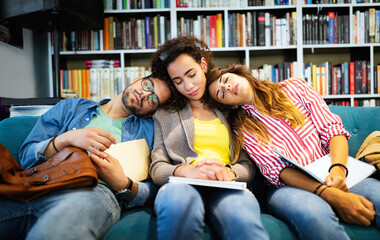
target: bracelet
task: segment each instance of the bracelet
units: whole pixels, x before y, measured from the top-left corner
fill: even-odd
[[[57,136],[58,135],[54,136],[52,140],[51,141],[53,147],[56,152],[60,152],[59,151],[56,147],[55,144],[55,140]]]
[[[321,197],[321,194],[324,193],[322,192],[328,188],[327,186],[323,189],[322,189],[318,195],[319,196]]]
[[[344,168],[346,172],[346,178],[348,175],[348,170],[346,166],[342,164],[338,163],[334,163],[336,164],[332,164],[328,170],[328,172],[330,172],[332,168],[336,166],[340,166]]]
[[[318,189],[324,185],[324,183],[322,183],[316,187],[313,193],[316,194],[318,190]]]

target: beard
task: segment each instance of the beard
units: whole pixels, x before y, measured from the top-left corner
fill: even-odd
[[[133,94],[132,92],[127,90],[127,88],[123,91],[122,98],[122,102],[126,110],[131,114],[141,117],[147,117],[151,115],[151,112],[142,112],[141,110],[141,106],[139,105],[138,107],[134,106],[131,106],[132,101],[128,101],[130,95]]]

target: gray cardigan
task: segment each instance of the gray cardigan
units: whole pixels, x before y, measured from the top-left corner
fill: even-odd
[[[169,176],[173,176],[173,172],[178,166],[190,164],[190,163],[199,156],[194,149],[194,122],[191,108],[189,104],[179,112],[169,112],[161,109],[157,110],[153,117],[154,123],[154,146],[151,153],[152,163],[149,172],[155,184],[161,186],[168,182]],[[237,176],[237,181],[252,182],[255,172],[255,168],[253,162],[246,152],[242,150],[237,161],[232,167]],[[232,145],[231,131],[224,115],[220,111],[215,110],[216,114],[222,121],[229,131],[230,135],[231,162],[233,161],[234,155],[234,151]]]

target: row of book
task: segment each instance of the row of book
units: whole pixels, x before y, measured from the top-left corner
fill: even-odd
[[[354,2],[359,3],[370,3],[370,0],[305,0],[304,4],[341,4]],[[373,4],[374,3],[380,2],[380,0],[372,0]]]
[[[256,11],[241,13],[229,13],[228,16],[229,26],[228,43],[229,47],[260,46],[287,46],[296,44],[296,12],[288,12],[282,17],[276,16],[268,12]],[[224,46],[224,25],[222,13],[217,13],[219,14],[206,16],[197,14],[196,19],[181,17],[178,23],[178,35],[182,36],[187,35],[193,35],[206,42],[211,48]]]
[[[115,17],[111,16],[104,18],[104,28],[103,32],[104,44],[104,50],[125,49],[147,49],[156,48],[162,44],[167,40],[170,39],[170,23],[166,16],[164,16],[159,14],[153,17],[147,16],[143,18],[132,18],[125,20],[119,20]]]
[[[353,24],[353,37],[352,42],[360,44],[361,43],[380,43],[380,10],[376,10],[375,8],[370,8],[363,12],[357,11],[353,14],[352,18]]]
[[[126,49],[146,49],[157,48],[167,40],[170,39],[170,23],[166,16],[158,15],[151,17],[147,16],[142,19],[131,18],[129,19],[120,21],[115,16],[104,17],[104,29],[99,31],[78,31],[64,32],[61,50],[64,51],[86,51]]]
[[[304,64],[304,72],[305,80],[322,95],[326,96],[329,95],[354,94],[371,94],[371,85],[370,81],[371,67],[369,61],[363,60],[357,60],[355,61],[345,62],[332,66],[330,62],[324,62],[320,64],[314,64],[311,62]],[[377,83],[373,85],[377,88]]]
[[[349,43],[350,39],[349,34],[350,34],[349,19],[349,15],[341,15],[337,13],[331,12],[326,13],[328,14],[307,14],[303,15],[303,40],[304,44],[338,44]]]
[[[295,45],[297,37],[296,24],[297,20],[296,16],[296,12],[286,12],[284,16],[277,16],[269,12],[255,11],[244,13],[230,13],[228,17],[229,21],[229,42],[228,40],[229,47],[256,46],[284,46]]]
[[[247,5],[249,1],[245,0],[176,0],[176,7],[179,8],[191,8],[212,7],[233,7],[236,8],[245,7],[249,6]]]
[[[296,0],[248,0],[248,6],[270,6],[287,5],[294,5],[296,4]]]
[[[120,10],[139,9],[160,8],[170,8],[170,4],[171,0],[104,0],[104,10]]]
[[[94,101],[98,101],[105,98],[112,98],[123,91],[131,82],[135,78],[149,75],[150,70],[142,66],[135,66],[131,67],[120,67],[80,69],[60,70],[60,80],[61,94],[63,98],[74,97],[80,97],[93,100]],[[123,79],[123,73],[124,75],[124,82]]]
[[[206,15],[208,16],[201,15],[197,15],[196,19],[190,18],[192,19],[186,19],[182,16],[178,22],[178,36],[194,36],[206,42],[209,47],[214,48],[219,47],[223,47],[224,37],[223,24],[223,20],[222,13],[218,13],[215,15]]]
[[[263,65],[256,69],[252,69],[252,74],[255,78],[263,80],[269,80],[277,83],[288,78],[294,77],[297,70],[297,63],[298,62],[295,61],[291,62],[286,62],[279,64],[274,65],[266,64]]]
[[[380,106],[380,99],[355,99],[354,98],[352,107],[353,106],[371,107]],[[328,105],[347,106],[351,106],[350,101],[348,100],[337,100],[325,99],[325,101]]]

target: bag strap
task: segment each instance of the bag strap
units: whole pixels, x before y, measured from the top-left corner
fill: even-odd
[[[81,151],[85,154],[84,150],[81,149],[76,147],[66,147],[57,153],[47,161],[35,167],[25,170],[25,174],[30,176],[31,175],[36,172],[44,171],[51,168],[55,167],[59,165],[65,160],[72,154],[77,151]]]

